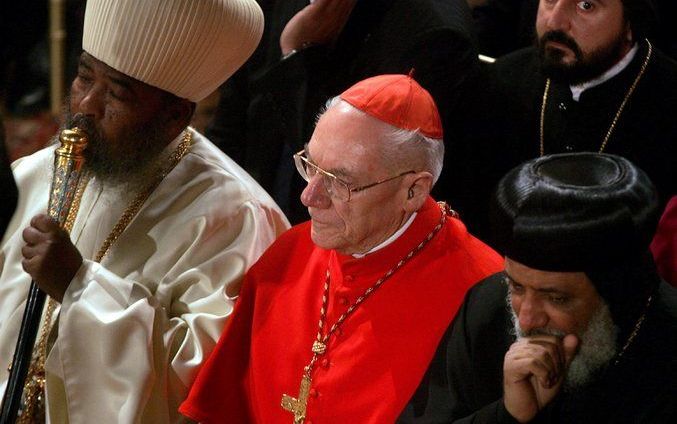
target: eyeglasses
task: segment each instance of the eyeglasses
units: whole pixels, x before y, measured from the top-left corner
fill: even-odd
[[[322,169],[310,161],[305,155],[305,148],[293,155],[297,170],[303,179],[308,183],[315,175],[320,174],[325,188],[330,195],[346,202],[350,201],[351,197],[351,193],[359,192],[383,183],[390,181],[408,174],[417,173],[413,170],[407,171],[392,177],[359,187],[350,187],[350,184],[342,180],[335,175]]]

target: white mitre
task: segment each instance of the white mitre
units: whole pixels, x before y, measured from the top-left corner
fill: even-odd
[[[234,73],[251,55],[261,39],[264,20],[262,11],[255,0],[88,0],[84,17],[83,49],[92,56],[126,75],[194,102],[201,100],[211,93]]]

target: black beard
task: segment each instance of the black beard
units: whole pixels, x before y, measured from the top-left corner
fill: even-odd
[[[571,85],[576,85],[597,78],[609,69],[621,59],[625,41],[625,34],[620,34],[611,44],[602,47],[588,54],[584,55],[577,43],[561,31],[549,31],[537,40],[541,70],[545,76],[554,80]],[[545,48],[548,41],[555,41],[563,44],[570,48],[574,54],[576,60],[571,64],[562,64],[564,53],[558,49]]]
[[[151,177],[157,172],[161,153],[168,143],[167,139],[162,130],[162,119],[156,118],[142,126],[125,130],[119,140],[110,140],[104,137],[94,121],[87,116],[80,114],[72,115],[68,109],[65,112],[64,121],[66,128],[72,128],[76,126],[84,130],[88,137],[87,147],[84,151],[85,161],[85,169],[91,172],[99,181],[116,186],[135,186],[149,182]]]

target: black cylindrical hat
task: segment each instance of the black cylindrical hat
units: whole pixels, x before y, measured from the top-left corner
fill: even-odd
[[[583,152],[545,156],[529,161],[511,170],[499,183],[496,195],[495,222],[499,247],[508,257],[533,268],[549,271],[585,271],[616,266],[621,261],[639,257],[646,252],[656,227],[658,218],[658,201],[655,189],[646,174],[626,159],[614,155]]]

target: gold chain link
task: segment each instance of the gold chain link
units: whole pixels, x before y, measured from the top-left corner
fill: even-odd
[[[322,335],[323,328],[325,323],[328,304],[330,276],[329,268],[327,269],[322,299],[322,304],[320,313],[318,333],[312,347],[313,356],[309,364],[304,368],[304,372],[307,377],[311,379],[312,370],[319,356],[326,352],[329,339],[350,315],[391,276],[405,264],[429,242],[440,230],[443,226],[445,222],[447,214],[451,214],[455,217],[455,212],[448,208],[445,202],[438,202],[441,212],[441,217],[439,222],[427,236],[413,249],[393,267],[389,270],[360,296],[348,308],[337,320],[325,335]]]

